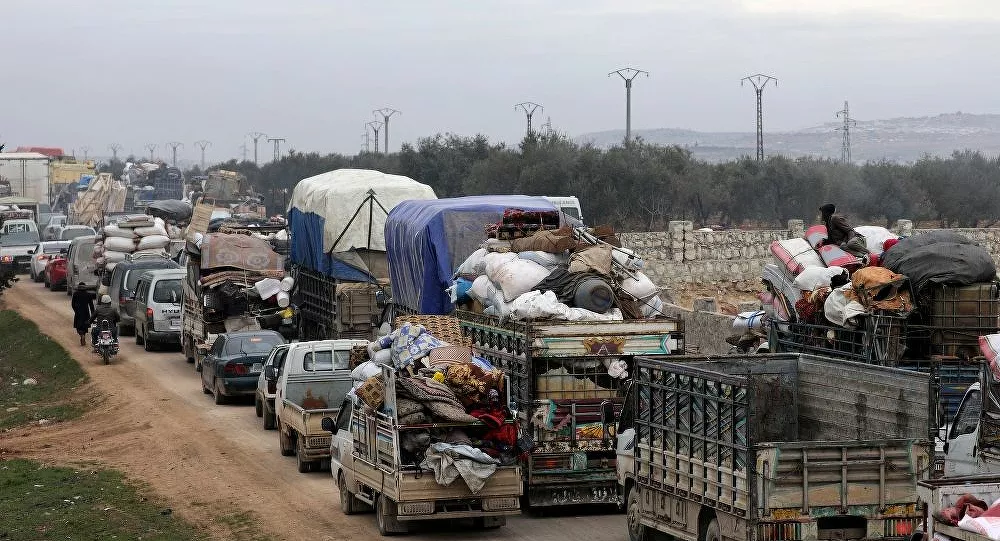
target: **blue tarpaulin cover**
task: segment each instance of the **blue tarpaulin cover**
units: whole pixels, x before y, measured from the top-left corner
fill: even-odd
[[[365,270],[359,269],[346,263],[333,253],[324,253],[322,249],[324,230],[324,220],[320,215],[312,213],[305,213],[296,208],[292,208],[289,212],[289,221],[291,228],[290,258],[294,263],[322,273],[333,278],[346,281],[368,282],[376,280]]]
[[[414,200],[402,202],[389,213],[385,228],[385,238],[394,303],[421,314],[449,314],[455,309],[446,290],[451,285],[454,269],[482,244],[486,237],[485,225],[500,222],[505,209],[515,208],[530,211],[556,211],[555,206],[545,198],[519,195],[491,195],[431,200]]]

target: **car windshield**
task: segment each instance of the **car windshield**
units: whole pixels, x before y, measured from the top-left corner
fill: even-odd
[[[21,246],[40,242],[38,231],[20,231],[18,232],[11,232],[0,234],[0,245],[9,246]]]
[[[68,243],[60,243],[58,244],[47,244],[43,245],[42,253],[49,254],[59,253],[60,252],[68,247]]]
[[[168,280],[160,280],[155,283],[153,290],[152,298],[154,302],[180,304],[182,292],[181,289],[181,283],[180,279],[170,279]]]
[[[90,228],[68,228],[62,230],[60,234],[61,239],[66,240],[71,240],[78,237],[91,235],[95,234],[94,230]]]
[[[350,355],[348,351],[341,350],[329,351],[331,350],[323,351],[307,352],[303,359],[303,369],[309,371],[319,371],[342,370],[349,368],[349,361]]]
[[[278,336],[268,335],[259,335],[255,336],[232,338],[226,343],[226,355],[249,354],[264,354],[269,353],[274,346],[282,343],[282,339]]]

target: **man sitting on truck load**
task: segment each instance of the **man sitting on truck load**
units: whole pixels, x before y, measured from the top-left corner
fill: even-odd
[[[843,215],[835,214],[836,209],[835,205],[829,203],[819,207],[821,218],[827,230],[827,238],[819,243],[818,248],[825,245],[839,246],[844,251],[863,259],[866,266],[869,254],[865,237],[856,232],[853,227]]]

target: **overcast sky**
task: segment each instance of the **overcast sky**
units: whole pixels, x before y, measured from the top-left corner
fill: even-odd
[[[633,128],[675,127],[709,131],[753,131],[753,92],[739,80],[757,71],[775,75],[780,83],[764,92],[766,131],[798,129],[831,121],[846,98],[856,119],[930,115],[945,112],[998,113],[1000,1],[994,0],[568,0],[564,1],[488,0],[162,0],[150,3],[131,0],[4,1],[0,23],[0,47],[3,51],[0,140],[10,145],[61,146],[68,150],[89,145],[91,155],[105,155],[113,142],[138,155],[151,142],[164,157],[168,140],[184,142],[181,157],[197,159],[196,139],[210,139],[209,161],[236,157],[247,133],[254,130],[288,139],[285,148],[308,151],[356,153],[373,108],[389,106],[403,111],[391,121],[391,147],[437,132],[483,133],[495,140],[517,141],[524,131],[524,115],[513,108],[520,101],[536,101],[545,107],[535,124],[550,116],[554,127],[572,135],[624,127],[624,85],[607,72],[630,65],[650,72],[650,77],[637,79],[633,90]],[[261,161],[271,158],[271,146],[261,141]]]

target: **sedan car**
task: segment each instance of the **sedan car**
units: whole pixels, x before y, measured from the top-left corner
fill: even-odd
[[[46,287],[52,291],[56,291],[67,286],[67,260],[64,254],[59,254],[48,261],[43,273],[43,281]]]
[[[68,249],[69,241],[48,241],[38,243],[31,252],[32,257],[29,269],[29,273],[32,279],[36,282],[42,282],[44,271],[50,259],[51,259]]]
[[[215,404],[224,404],[231,398],[253,396],[256,390],[260,373],[263,372],[263,365],[273,348],[285,342],[279,333],[272,331],[243,331],[222,334],[217,337],[211,349],[202,361],[201,377],[203,392],[214,395]]]
[[[274,374],[280,374],[289,346],[288,344],[281,344],[273,348],[264,364],[263,369],[259,376],[255,397],[255,405],[256,415],[262,418],[264,430],[276,429],[275,402],[277,378],[268,379],[268,366],[275,366]]]

